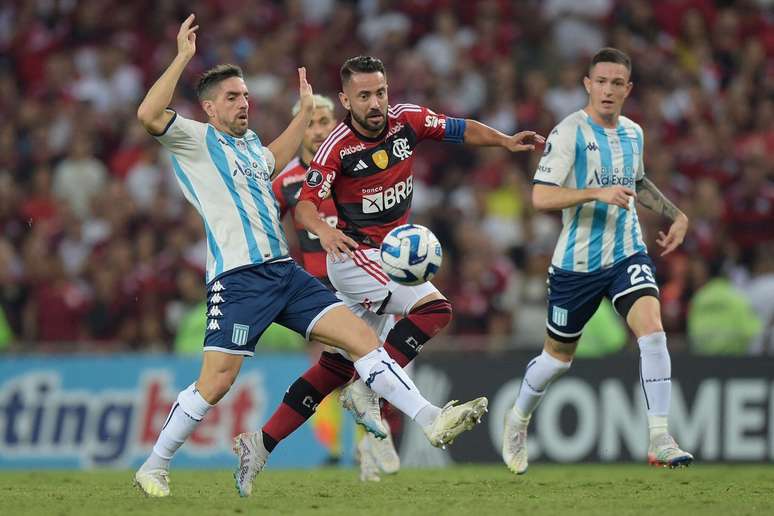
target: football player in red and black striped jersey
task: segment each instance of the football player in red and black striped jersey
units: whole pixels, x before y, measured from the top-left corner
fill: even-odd
[[[449,301],[429,282],[414,286],[401,285],[391,281],[381,269],[378,256],[382,239],[392,229],[408,222],[413,189],[412,165],[414,149],[420,141],[428,139],[482,146],[500,146],[511,152],[531,151],[545,139],[530,130],[509,136],[474,120],[449,117],[413,103],[389,105],[386,73],[381,60],[367,56],[359,56],[346,61],[341,69],[342,92],[338,96],[348,114],[319,148],[312,161],[296,208],[296,217],[302,226],[319,237],[321,245],[328,253],[328,275],[339,296],[353,312],[367,320],[374,314],[394,314],[404,316],[386,336],[384,347],[396,362],[405,366],[417,355],[423,345],[450,322],[453,310]],[[318,217],[318,206],[330,195],[339,214],[338,228],[332,228]],[[357,402],[367,398],[367,389],[360,380],[343,392],[357,408],[354,412],[366,412]]]
[[[314,95],[315,107],[297,156],[273,179],[273,190],[280,207],[281,217],[290,212],[294,224],[301,252],[301,262],[305,270],[331,288],[326,269],[326,255],[316,235],[309,232],[295,220],[295,207],[312,158],[336,124],[333,101],[321,95]],[[278,442],[294,431],[313,414],[316,408],[330,392],[345,385],[353,376],[354,368],[353,363],[333,348],[324,347],[318,361],[292,384],[280,405],[263,427],[264,443],[270,453]],[[383,471],[390,470],[390,464],[398,460],[391,439],[375,443],[381,456],[387,457],[387,461],[377,461]],[[337,212],[332,200],[329,196],[318,205],[318,216],[332,227],[337,225]],[[380,322],[376,326],[381,341],[394,324],[394,316],[384,315],[373,318]],[[399,415],[385,402],[385,415],[389,416],[393,427],[400,422]],[[294,116],[301,107],[297,103],[292,112]]]

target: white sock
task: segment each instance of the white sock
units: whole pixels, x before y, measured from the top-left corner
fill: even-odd
[[[154,446],[153,451],[141,468],[147,469],[168,469],[170,460],[176,451],[191,434],[212,406],[200,395],[194,383],[178,394],[177,401],[173,404],[167,419]]]
[[[537,406],[544,395],[548,386],[557,378],[566,372],[571,367],[571,362],[564,362],[552,356],[544,350],[540,355],[536,357],[528,364],[519,394],[514,405],[516,409],[520,413],[520,417],[528,421]]]
[[[671,397],[671,362],[667,346],[666,336],[664,332],[658,332],[638,338],[638,342],[640,349],[640,373],[641,383],[645,396],[651,437],[667,432],[667,419]]]
[[[427,405],[418,412],[414,420],[423,427],[427,427],[431,425],[437,418],[441,414],[441,409],[433,405]]]
[[[353,363],[355,368],[367,386],[412,419],[415,419],[421,410],[431,404],[423,397],[412,381],[403,370],[386,352],[383,347],[379,347]]]

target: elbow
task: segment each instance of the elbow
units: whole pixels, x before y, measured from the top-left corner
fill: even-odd
[[[550,207],[547,203],[547,199],[543,193],[533,189],[532,196],[532,204],[534,209],[538,211],[546,211],[550,209]]]
[[[145,126],[152,120],[151,116],[148,109],[143,105],[145,104],[140,104],[137,110],[136,115],[138,120]]]

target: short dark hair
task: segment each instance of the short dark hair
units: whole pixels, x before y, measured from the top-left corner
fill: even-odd
[[[343,85],[350,80],[353,74],[358,73],[371,73],[380,72],[386,76],[385,69],[383,62],[379,59],[371,56],[364,56],[360,55],[346,60],[342,66],[340,72],[341,81]]]
[[[631,71],[631,59],[626,53],[618,49],[610,47],[606,47],[599,50],[592,58],[589,67],[589,74],[592,68],[597,64],[601,62],[610,62],[624,65],[630,73]]]
[[[199,100],[204,100],[209,94],[212,88],[224,80],[233,77],[243,78],[243,72],[239,66],[231,64],[220,64],[204,72],[200,77],[196,87],[196,93]]]

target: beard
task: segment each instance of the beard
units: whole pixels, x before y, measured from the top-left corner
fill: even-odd
[[[363,127],[369,131],[376,132],[380,132],[385,126],[387,122],[387,118],[386,113],[377,110],[369,111],[365,117],[361,117],[353,111],[351,111],[352,118],[356,121]],[[374,114],[378,114],[383,116],[380,122],[374,122],[370,121],[367,117]]]
[[[238,137],[244,136],[248,128],[248,125],[246,119],[244,122],[240,119],[237,119],[227,125],[227,126],[232,134]]]

